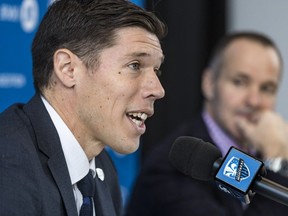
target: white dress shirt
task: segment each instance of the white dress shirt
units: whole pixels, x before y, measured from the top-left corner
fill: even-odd
[[[68,169],[72,185],[71,186],[73,189],[76,204],[78,212],[78,216],[83,200],[83,198],[81,193],[77,187],[77,182],[79,181],[87,175],[90,169],[92,170],[92,174],[95,179],[96,174],[95,161],[94,157],[90,162],[86,155],[81,146],[71,131],[59,115],[55,110],[48,102],[43,96],[41,98],[51,118],[58,133],[64,154]],[[93,215],[96,216],[95,211],[95,207],[93,204]]]

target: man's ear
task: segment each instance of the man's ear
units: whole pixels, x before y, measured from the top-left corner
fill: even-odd
[[[215,89],[214,87],[215,83],[213,79],[213,71],[212,73],[211,69],[207,68],[203,73],[202,78],[202,91],[205,98],[205,99],[209,100],[213,98],[214,97],[214,93]]]
[[[75,84],[75,68],[77,56],[69,50],[62,48],[64,49],[60,49],[55,52],[53,58],[55,75],[56,75],[63,85],[69,88],[74,86]]]

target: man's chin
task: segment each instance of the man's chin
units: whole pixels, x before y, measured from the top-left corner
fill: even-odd
[[[139,141],[135,142],[132,142],[128,144],[124,144],[126,145],[121,147],[123,148],[117,149],[117,151],[118,153],[123,154],[131,154],[138,150],[139,146]]]

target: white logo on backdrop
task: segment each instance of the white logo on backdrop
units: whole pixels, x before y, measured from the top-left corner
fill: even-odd
[[[26,84],[26,78],[23,74],[17,73],[0,73],[0,88],[23,88]]]
[[[1,4],[0,5],[0,21],[13,22],[20,22],[20,24],[22,28],[25,33],[29,33],[35,30],[37,26],[39,18],[39,6],[37,0],[23,0],[21,5],[19,6],[5,3]]]
[[[20,10],[20,22],[23,30],[27,33],[32,32],[36,27],[38,22],[39,14],[39,9],[38,2],[35,0],[24,0],[22,3]]]

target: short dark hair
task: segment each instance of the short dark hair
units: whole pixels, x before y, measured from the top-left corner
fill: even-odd
[[[273,48],[276,52],[279,58],[280,64],[280,73],[282,73],[283,67],[283,60],[279,49],[272,39],[263,33],[250,31],[238,31],[240,32],[235,32],[225,35],[216,45],[210,59],[208,67],[213,71],[214,79],[216,79],[219,75],[224,63],[224,54],[228,46],[233,42],[239,39],[245,39],[257,42],[263,45],[264,46]]]
[[[87,67],[91,67],[96,65],[99,53],[105,48],[111,47],[114,43],[116,31],[121,28],[126,27],[140,27],[156,35],[160,41],[166,35],[167,31],[166,27],[163,22],[156,17],[152,12],[149,12],[127,0],[66,0],[56,0],[48,9],[41,22],[32,44],[33,75],[34,79],[34,87],[37,92],[41,92],[43,88],[48,86],[53,69],[53,56],[56,50],[62,48],[67,48],[75,54],[84,62]]]

